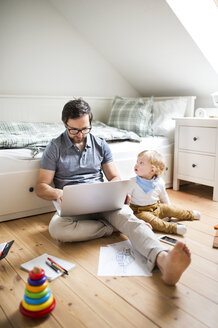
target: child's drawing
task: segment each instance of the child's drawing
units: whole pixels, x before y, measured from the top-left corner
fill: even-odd
[[[119,266],[122,268],[124,274],[125,272],[125,268],[134,261],[135,261],[135,258],[133,249],[124,247],[122,251],[118,251],[116,255],[116,260]]]
[[[100,250],[99,262],[98,273],[99,276],[150,276],[152,275],[150,271],[147,266],[147,259],[135,250],[133,248],[129,240],[125,241],[109,245],[106,247],[101,247]]]

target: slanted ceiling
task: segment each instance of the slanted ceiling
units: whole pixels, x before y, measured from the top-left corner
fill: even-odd
[[[183,26],[167,4],[165,0],[56,0],[49,0],[50,2],[81,35],[84,38],[130,83],[140,94],[145,96],[151,94],[160,96],[175,95],[197,95],[197,103],[203,106],[212,106],[210,94],[218,89],[218,77],[215,72]]]

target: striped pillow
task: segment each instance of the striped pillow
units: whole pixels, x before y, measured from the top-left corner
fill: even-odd
[[[135,132],[138,135],[142,137],[152,134],[152,130],[151,126],[152,122],[152,107],[153,101],[151,97],[146,101],[140,98],[123,98],[116,96],[113,101],[110,116],[108,121],[108,125],[113,126],[117,128]]]

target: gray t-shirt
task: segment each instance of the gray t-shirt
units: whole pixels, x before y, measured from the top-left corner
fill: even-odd
[[[81,152],[71,141],[66,131],[58,137],[50,142],[46,148],[43,154],[40,167],[43,169],[55,171],[54,182],[55,187],[61,189],[66,185],[84,183],[103,182],[102,164],[108,163],[113,161],[111,150],[105,140],[101,138],[93,136],[91,133],[87,135],[86,144],[84,150]]]

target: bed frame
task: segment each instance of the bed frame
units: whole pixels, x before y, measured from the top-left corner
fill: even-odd
[[[39,168],[39,160],[31,164],[31,170],[28,166],[27,160],[21,170],[16,169],[19,160],[7,157],[0,157],[0,197],[1,201],[0,212],[0,221],[4,221],[44,213],[54,211],[53,204],[49,201],[42,200],[35,195],[34,188]],[[11,121],[36,122],[61,122],[61,112],[63,107],[66,102],[74,98],[73,96],[63,96],[58,97],[50,96],[30,96],[8,95],[0,95],[0,120]],[[110,110],[113,98],[93,97],[81,97],[90,104],[94,115],[94,119],[106,123],[110,114]],[[187,106],[185,116],[194,116],[194,110],[195,96],[187,97]],[[171,154],[167,157],[168,168],[167,175],[169,180],[167,184],[168,188],[172,183],[173,155]],[[155,101],[174,99],[178,97],[155,97]],[[119,169],[122,170],[124,162],[118,160],[117,164]],[[13,162],[13,170],[6,170]],[[129,164],[125,162],[126,167]]]
[[[66,102],[73,99],[79,97],[69,96],[61,96],[57,97],[51,96],[30,96],[8,95],[0,95],[0,120],[5,120],[29,122],[61,122],[61,112],[63,107]],[[94,119],[107,123],[110,113],[111,105],[114,98],[92,97],[81,97],[88,102],[92,109],[94,115]],[[192,96],[187,97],[187,106],[185,116],[190,117],[194,117],[194,105],[196,97]],[[155,97],[153,101],[157,101],[180,98],[181,97]],[[148,99],[148,96],[141,99]]]

